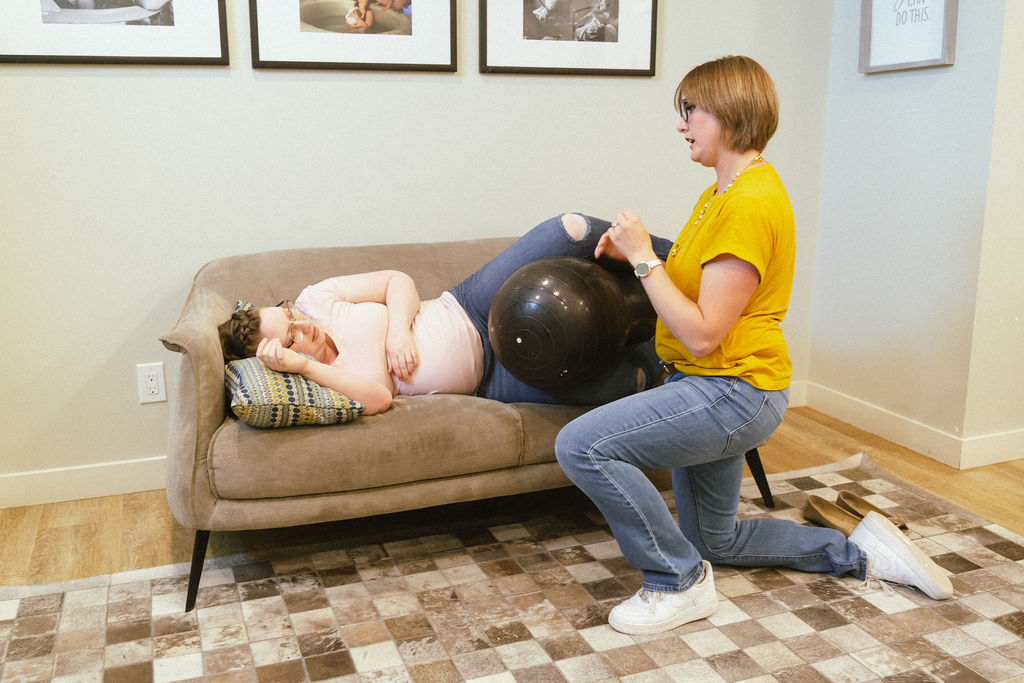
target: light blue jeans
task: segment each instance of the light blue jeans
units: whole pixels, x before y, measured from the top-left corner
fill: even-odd
[[[788,404],[788,390],[762,391],[742,380],[728,377],[699,377],[676,373],[663,386],[630,396],[590,411],[562,428],[554,444],[558,461],[570,479],[591,498],[604,515],[627,561],[644,573],[643,587],[653,591],[683,592],[703,577],[702,557],[712,563],[748,567],[776,566],[837,576],[850,572],[863,580],[867,565],[864,554],[839,531],[768,518],[736,520],[746,451],[763,443],[780,423]],[[658,490],[643,473],[644,469],[671,468],[678,520],[674,519]]]

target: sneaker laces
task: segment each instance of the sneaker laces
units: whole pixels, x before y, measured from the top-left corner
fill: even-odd
[[[650,591],[642,587],[638,592],[638,596],[640,600],[648,605],[649,613],[653,614],[657,603],[661,598],[662,593],[654,591]]]
[[[883,579],[874,569],[875,560],[871,554],[866,554],[866,575],[864,580],[860,585],[861,588],[866,590],[872,588],[873,584],[877,584],[886,594],[893,595],[895,592],[890,583]]]

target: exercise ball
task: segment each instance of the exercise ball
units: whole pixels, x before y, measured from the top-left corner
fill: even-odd
[[[510,373],[524,383],[556,395],[595,379],[612,366],[626,345],[649,339],[654,333],[655,314],[640,283],[630,271],[613,271],[583,258],[561,257],[540,260],[524,266],[512,274],[498,290],[489,312],[488,327],[491,344],[497,358]]]

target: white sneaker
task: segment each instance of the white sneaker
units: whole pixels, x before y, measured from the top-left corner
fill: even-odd
[[[608,622],[611,627],[620,632],[630,634],[648,634],[662,632],[712,615],[717,610],[717,598],[711,565],[706,561],[702,561],[705,574],[701,580],[683,592],[654,592],[642,588],[632,597],[611,610]]]
[[[941,568],[886,518],[871,510],[851,533],[849,539],[867,554],[867,575],[864,584],[868,585],[872,581],[879,581],[887,589],[886,582],[906,585],[916,588],[935,600],[946,600],[954,594],[952,584]]]

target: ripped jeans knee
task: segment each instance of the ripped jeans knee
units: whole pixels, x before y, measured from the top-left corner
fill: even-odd
[[[584,215],[577,213],[569,213],[561,215],[561,220],[563,228],[568,236],[574,241],[578,242],[584,240],[589,235],[591,227],[588,219]]]

